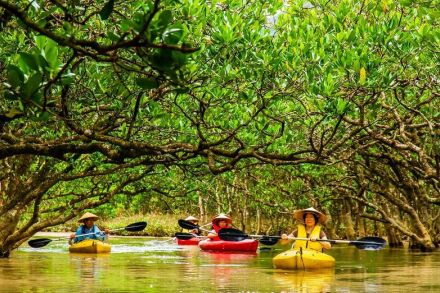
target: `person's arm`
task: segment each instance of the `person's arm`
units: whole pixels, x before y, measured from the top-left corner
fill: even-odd
[[[73,244],[81,241],[85,239],[85,237],[83,236],[77,236],[82,234],[82,226],[81,226],[79,227],[78,227],[75,233],[76,234],[71,234],[70,237],[69,244]]]
[[[197,235],[197,236],[201,234],[201,231],[200,230],[196,228],[197,229],[194,229],[190,230],[190,233]]]
[[[73,233],[72,233],[69,238],[68,244],[71,245],[74,243],[75,235],[77,234]]]
[[[284,239],[285,240],[290,238],[297,237],[297,230],[294,230],[293,232],[288,235],[287,234],[283,234],[281,235],[281,239]]]
[[[101,241],[105,241],[108,237],[108,229],[105,229],[106,232],[102,232],[96,225],[94,231],[95,231],[95,235],[96,239],[100,240]]]
[[[208,234],[207,236],[209,239],[213,239],[213,238],[217,237],[217,232],[216,234],[215,230],[211,230]]]

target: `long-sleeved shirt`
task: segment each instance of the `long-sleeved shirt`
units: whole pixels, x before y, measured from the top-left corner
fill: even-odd
[[[86,239],[95,239],[103,241],[106,239],[106,234],[103,232],[95,225],[90,229],[83,225],[81,225],[77,230],[75,234],[78,236],[73,239],[73,243],[76,243],[82,241]],[[88,234],[91,233],[95,233],[93,234],[83,236],[79,236],[79,235]]]

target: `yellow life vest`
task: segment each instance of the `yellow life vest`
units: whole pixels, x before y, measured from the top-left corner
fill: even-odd
[[[321,251],[323,250],[322,246],[319,242],[311,241],[299,240],[295,240],[295,242],[294,249],[298,250],[303,249],[312,249],[317,251]],[[300,224],[297,228],[297,237],[300,238],[310,238],[315,237],[320,240],[320,235],[321,227],[320,225],[316,225],[308,237],[307,236],[306,230],[304,225]]]

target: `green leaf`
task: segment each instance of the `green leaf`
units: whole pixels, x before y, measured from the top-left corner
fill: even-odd
[[[39,115],[33,120],[37,121],[47,121],[50,117],[50,113],[46,111],[43,112],[39,114],[41,115]]]
[[[42,52],[44,48],[46,43],[47,38],[45,36],[41,35],[40,36],[36,36],[35,39],[35,40],[38,50],[39,48]]]
[[[104,20],[108,19],[108,18],[112,12],[114,8],[114,0],[109,0],[105,5],[102,10],[101,10],[99,14],[100,14],[101,19]]]
[[[50,66],[50,68],[55,69],[57,68],[59,63],[58,60],[58,47],[57,45],[52,43],[48,43],[45,49],[45,55],[46,59]]]
[[[43,67],[43,70],[46,70],[46,68],[50,67],[48,63],[43,55],[38,55],[36,58],[36,60],[38,64],[42,69]]]
[[[179,42],[182,38],[183,34],[183,30],[180,28],[170,28],[166,30],[165,30],[163,34],[163,38],[166,44],[178,44]]]
[[[22,71],[17,67],[13,65],[8,65],[7,69],[7,73],[8,81],[11,85],[14,88],[21,87],[24,81],[24,75]]]
[[[23,87],[23,94],[26,99],[30,99],[31,97],[38,89],[39,88],[42,81],[42,77],[41,73],[37,72],[29,78]]]
[[[159,27],[163,28],[167,26],[170,22],[172,19],[172,14],[170,10],[165,10],[160,14],[159,19],[159,24],[158,22]]]
[[[35,57],[35,56],[25,52],[23,52],[19,54],[19,57],[24,63],[28,68],[33,70],[38,71],[39,69],[38,63]]]
[[[37,91],[35,92],[31,95],[30,100],[31,100],[36,104],[41,105],[42,101],[42,93],[41,91]]]
[[[338,114],[343,114],[345,111],[347,107],[348,103],[348,102],[342,99],[338,99],[337,102],[336,109]]]
[[[138,78],[136,81],[137,85],[139,85],[142,89],[146,89],[147,90],[157,88],[159,85],[155,79],[153,78]]]

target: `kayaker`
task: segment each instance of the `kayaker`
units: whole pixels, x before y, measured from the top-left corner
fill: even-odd
[[[298,238],[309,238],[311,241],[300,240],[296,240],[295,243],[294,249],[300,250],[301,249],[311,249],[321,251],[324,249],[331,249],[331,244],[328,242],[317,242],[316,239],[327,239],[325,232],[321,230],[323,224],[325,224],[327,220],[327,216],[312,207],[306,209],[295,211],[294,216],[299,223],[296,230],[294,230],[290,235],[282,234],[282,239],[288,239],[293,237]]]
[[[195,225],[198,225],[199,221],[199,219],[193,216],[189,216],[184,220],[190,222]],[[197,228],[190,230],[190,233],[197,235],[201,235],[201,230]]]
[[[218,236],[218,232],[223,228],[230,228],[232,225],[232,221],[230,217],[222,213],[212,219],[212,226],[213,230],[211,230],[207,237],[212,240],[216,241],[221,239]]]
[[[99,240],[104,241],[108,238],[109,231],[110,230],[106,228],[103,232],[93,223],[100,218],[96,215],[89,212],[86,212],[77,222],[83,224],[77,229],[76,233],[70,235],[69,244],[76,243],[86,239],[95,239]],[[90,235],[79,236],[84,234],[88,234]]]

